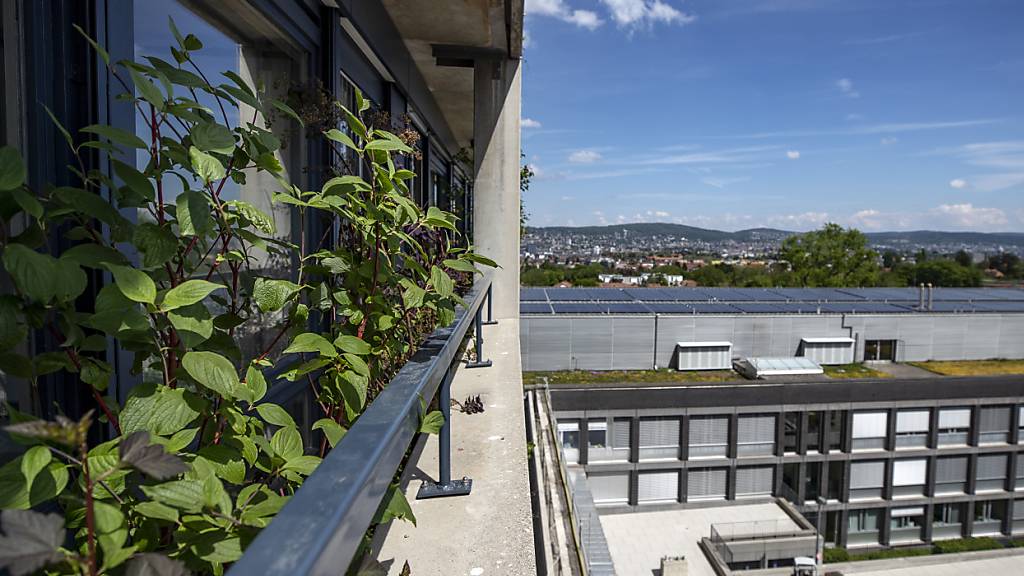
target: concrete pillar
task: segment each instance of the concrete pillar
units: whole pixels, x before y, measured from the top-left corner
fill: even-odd
[[[881,516],[879,530],[879,534],[880,538],[879,541],[882,546],[889,546],[890,542],[891,524],[890,508],[883,508],[881,511]]]
[[[893,409],[888,410],[887,433],[884,446],[886,451],[895,451],[896,431],[897,410]]]
[[[629,489],[628,502],[630,506],[635,507],[638,505],[638,480],[639,472],[635,468],[629,471],[630,482],[629,480]]]
[[[820,425],[819,428],[820,435],[819,450],[822,454],[828,454],[831,440],[831,411],[826,409],[819,412]]]
[[[781,457],[785,455],[785,428],[786,412],[781,412],[776,415],[776,421],[775,448],[774,455]]]
[[[808,412],[804,411],[799,414],[798,420],[797,443],[797,453],[804,456],[807,452],[807,440],[809,428],[809,417]]]
[[[938,433],[939,411],[939,407],[935,407],[930,410],[928,441],[927,440],[927,447],[934,449],[938,448]]]
[[[688,468],[684,468],[680,470],[680,474],[678,486],[678,496],[677,498],[679,502],[683,503],[687,502],[688,478]]]
[[[969,429],[968,442],[969,446],[978,446],[979,438],[980,410],[978,406],[973,406],[971,409],[971,425]]]
[[[683,461],[687,461],[689,456],[688,449],[688,434],[690,417],[687,415],[682,415],[680,423],[680,459]]]
[[[1009,453],[1008,470],[1006,488],[1007,491],[1013,493],[1021,484],[1017,477],[1017,463],[1021,456],[1019,452],[1014,451]]]
[[[639,460],[640,421],[639,418],[634,417],[630,419],[630,449],[629,462],[636,464]]]
[[[934,503],[929,502],[925,507],[925,512],[924,525],[922,533],[922,540],[925,542],[931,542],[933,537],[933,527]]]
[[[733,459],[737,458],[738,420],[738,415],[734,413],[729,416],[727,448],[727,457]]]
[[[580,437],[579,442],[579,459],[578,463],[583,466],[586,466],[589,462],[588,454],[589,436],[588,419],[584,417],[579,420],[579,433]]]
[[[520,60],[478,60],[474,67],[474,136],[475,174],[473,219],[475,247],[478,252],[494,260],[500,266],[495,272],[493,292],[493,314],[496,319],[518,318],[520,223],[520,126],[522,69]]]

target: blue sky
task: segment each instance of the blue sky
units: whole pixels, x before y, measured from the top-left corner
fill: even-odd
[[[645,221],[673,222],[730,230],[764,226],[806,231],[831,220],[868,231],[922,229],[1024,232],[1024,2],[1017,0],[527,0],[522,149],[537,174],[525,199],[532,225],[583,225]]]

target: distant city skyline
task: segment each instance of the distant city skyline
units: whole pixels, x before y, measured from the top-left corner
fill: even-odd
[[[527,0],[522,149],[536,175],[525,198],[531,226],[590,225],[636,222],[671,222],[731,231],[762,226],[804,231],[831,221],[869,231],[928,230],[1024,231],[1024,39],[1018,28],[1024,17],[1024,4],[1011,0],[927,0],[846,2],[825,0]]]

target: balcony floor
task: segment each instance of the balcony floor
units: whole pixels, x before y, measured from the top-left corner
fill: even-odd
[[[404,490],[419,524],[415,527],[406,522],[394,521],[388,530],[379,530],[374,545],[379,560],[389,566],[389,574],[398,575],[407,560],[414,575],[527,575],[536,573],[530,488],[529,484],[518,321],[504,318],[498,325],[484,326],[484,350],[493,363],[491,368],[459,369],[452,384],[452,398],[462,403],[468,396],[480,395],[486,410],[482,413],[469,415],[452,408],[452,478],[467,476],[473,479],[472,495],[416,501],[415,496],[424,478],[436,480],[438,467],[438,437],[432,435],[418,443],[403,479]]]

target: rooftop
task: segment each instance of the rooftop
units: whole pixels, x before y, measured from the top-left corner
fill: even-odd
[[[520,293],[520,313],[528,316],[570,314],[901,314],[916,313],[977,313],[1024,312],[1024,290],[1004,288],[933,288],[929,302],[922,306],[922,292],[917,288],[707,288],[521,288]]]

